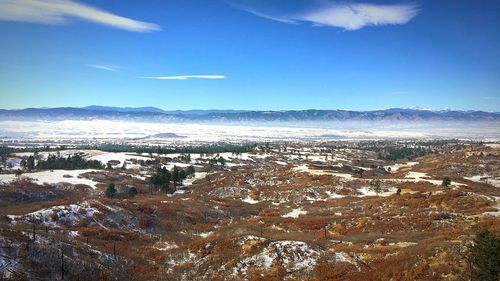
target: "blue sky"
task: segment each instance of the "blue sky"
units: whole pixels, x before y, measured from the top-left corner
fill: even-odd
[[[40,0],[0,0],[0,108],[83,106],[94,104],[116,106],[154,106],[166,109],[236,109],[267,110],[300,109],[342,109],[369,110],[396,107],[448,108],[500,111],[500,1],[377,1],[363,2],[247,0],[191,0],[175,1],[159,0],[137,1],[115,0],[104,1]]]

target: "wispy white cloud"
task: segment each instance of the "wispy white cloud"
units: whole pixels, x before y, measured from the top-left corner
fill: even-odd
[[[117,67],[108,65],[91,64],[88,64],[87,67],[103,70],[115,72],[119,72],[118,71]]]
[[[229,3],[234,7],[243,10],[252,14],[256,16],[272,20],[286,23],[295,24],[297,23],[296,20],[284,17],[276,16],[271,15],[271,14],[259,11],[258,9],[246,6],[238,5],[231,4],[231,2],[227,2]]]
[[[223,79],[227,78],[226,76],[222,75],[182,75],[180,76],[162,76],[144,77],[140,77],[143,78],[147,79],[164,80],[178,80],[197,79]]]
[[[500,97],[492,96],[486,96],[482,97],[482,99],[487,100],[498,100],[499,98]]]
[[[356,30],[366,26],[387,25],[401,25],[407,23],[419,13],[418,7],[412,4],[378,5],[376,4],[352,3],[350,4],[334,4],[324,9],[303,14],[302,16],[302,20],[309,21],[317,25],[323,25],[339,27],[348,30]]]
[[[420,10],[419,6],[415,4],[389,4],[389,5],[365,3],[346,3],[310,1],[307,7],[301,6],[297,11],[293,12],[280,13],[275,11],[270,12],[253,7],[251,2],[244,4],[231,4],[235,7],[244,10],[257,16],[273,20],[289,23],[308,22],[315,26],[328,26],[341,28],[345,30],[357,30],[367,26],[396,25],[402,25],[407,23],[412,19],[419,14]],[[233,3],[229,0],[229,4]]]
[[[63,24],[67,22],[69,18],[76,18],[134,32],[148,32],[160,30],[160,26],[152,23],[143,22],[120,16],[114,14],[94,7],[71,0],[0,0],[0,20],[26,22],[48,24]]]

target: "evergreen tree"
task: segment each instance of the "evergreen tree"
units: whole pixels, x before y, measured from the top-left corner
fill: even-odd
[[[219,157],[218,160],[218,161],[223,167],[225,165],[226,161],[223,157]]]
[[[451,183],[451,179],[450,178],[446,176],[447,177],[444,177],[442,182],[442,186],[448,187]]]
[[[22,174],[23,173],[21,169],[17,169],[15,172],[15,176],[18,177],[20,177]]]
[[[179,182],[182,183],[182,181],[186,179],[187,175],[186,176],[186,171],[181,169],[179,172]]]
[[[377,194],[381,193],[382,190],[381,185],[381,181],[377,179],[376,180],[372,180],[371,179],[370,184],[375,192]]]
[[[150,183],[156,190],[160,189],[161,185],[159,178],[159,175],[157,174],[153,174],[150,179]]]
[[[84,158],[82,154],[75,154],[73,155],[68,155],[66,158],[62,157],[58,157],[55,155],[49,155],[46,160],[38,160],[36,167],[40,169],[89,169],[87,168],[96,169],[100,169],[104,168],[103,164],[97,160],[88,160]]]
[[[363,177],[364,170],[362,169],[357,169],[354,171],[360,178],[364,178]]]
[[[35,165],[35,160],[34,156],[29,156],[27,160],[27,161],[26,165],[28,170],[30,170],[34,169]]]
[[[6,155],[1,155],[0,158],[0,165],[5,168],[6,168],[7,164],[7,159],[8,159]]]
[[[192,166],[188,166],[186,169],[186,174],[187,176],[192,175],[196,174],[195,173],[195,169],[194,166],[190,165]]]
[[[138,192],[136,188],[135,187],[131,187],[130,189],[129,187],[128,193],[129,197],[133,197],[138,194]]]
[[[151,177],[150,181],[153,186],[158,190],[162,190],[166,193],[170,191],[169,186],[171,178],[171,173],[164,167],[162,168],[158,168],[156,173]]]
[[[172,177],[170,172],[164,167],[161,170],[161,186],[165,193],[169,193],[173,191],[170,190],[170,182]]]
[[[473,244],[469,249],[469,259],[472,265],[472,272],[474,280],[491,281],[496,281],[500,280],[500,237],[487,230],[484,230],[477,234]]]
[[[172,178],[174,185],[174,193],[176,190],[177,184],[180,180],[180,176],[179,169],[177,166],[174,166],[172,173]]]
[[[110,183],[108,187],[105,192],[106,197],[111,198],[115,195],[117,191],[115,187],[115,184],[114,183]]]

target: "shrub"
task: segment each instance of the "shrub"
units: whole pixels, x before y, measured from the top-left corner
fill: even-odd
[[[136,188],[135,187],[131,187],[130,189],[129,187],[128,194],[130,197],[133,197],[138,194],[138,192]]]
[[[111,198],[115,195],[117,191],[115,187],[115,184],[114,183],[110,183],[108,187],[105,192],[106,197]]]
[[[487,230],[483,230],[477,234],[473,244],[469,250],[469,258],[473,268],[473,275],[475,280],[494,281],[499,280],[500,274],[500,237]]]

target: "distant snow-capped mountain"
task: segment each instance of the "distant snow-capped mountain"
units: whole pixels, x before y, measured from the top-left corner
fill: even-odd
[[[201,110],[197,109],[191,110],[175,110],[169,111],[154,107],[116,107],[106,106],[93,105],[82,108],[93,111],[107,111],[132,113],[143,112],[156,113],[160,113],[176,115],[206,115],[212,113],[235,113],[246,112],[243,110],[215,110],[217,109]]]
[[[85,109],[93,111],[105,111],[126,112],[150,112],[161,113],[165,113],[167,112],[163,110],[155,107],[138,107],[134,108],[130,107],[116,107],[108,106],[90,105],[92,106],[87,106],[82,108]]]
[[[500,121],[500,113],[496,112],[445,110],[434,111],[430,110],[393,108],[384,110],[364,111],[342,110],[313,110],[253,111],[225,110],[186,110],[167,111],[153,107],[127,108],[98,106],[90,106],[83,108],[64,107],[58,108],[31,108],[12,110],[0,110],[0,120],[72,120],[105,119],[118,120],[151,121],[165,122],[172,121],[390,121]]]

